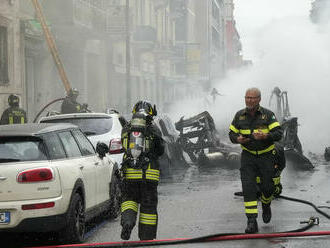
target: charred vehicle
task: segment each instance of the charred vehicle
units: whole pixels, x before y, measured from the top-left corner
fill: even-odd
[[[183,155],[183,151],[182,147],[178,141],[179,139],[179,132],[175,128],[173,121],[165,114],[158,114],[154,119],[154,123],[158,126],[161,131],[163,139],[165,143],[165,151],[163,155],[159,159],[161,175],[162,178],[171,176],[174,170],[179,169],[183,169],[189,166],[185,159]]]
[[[310,160],[305,156],[304,157],[302,146],[298,136],[298,118],[291,116],[289,108],[287,91],[282,91],[277,87],[275,87],[272,92],[269,102],[269,106],[272,107],[284,131],[282,140],[279,142],[284,148],[285,156],[289,164],[292,164],[296,169],[303,170],[310,170],[314,168],[314,167]],[[273,102],[275,98],[275,103]]]
[[[174,124],[176,128],[180,133],[179,142],[184,150],[190,157],[191,161],[203,166],[210,165],[229,165],[233,168],[238,168],[239,166],[240,154],[239,147],[233,146],[220,142],[220,136],[215,127],[214,121],[210,114],[206,111],[205,111],[197,115],[187,119],[182,118]]]

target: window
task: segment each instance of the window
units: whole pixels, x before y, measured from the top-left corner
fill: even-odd
[[[80,149],[79,148],[75,140],[70,131],[64,131],[66,132],[61,132],[60,131],[59,136],[63,144],[65,150],[68,157],[80,157],[81,155]]]
[[[33,161],[48,160],[47,156],[45,152],[44,145],[41,139],[37,137],[33,137],[27,136],[28,137],[20,136],[18,137],[2,137],[0,141],[0,163],[23,161]]]
[[[90,155],[95,154],[95,152],[94,148],[87,138],[84,136],[82,132],[78,130],[75,130],[71,133],[73,133],[73,135],[76,139],[79,144],[83,155]]]
[[[5,84],[9,83],[8,70],[8,40],[7,27],[4,26],[0,26],[0,84]]]
[[[93,117],[91,118],[72,118],[47,120],[41,121],[41,123],[70,123],[78,126],[87,136],[92,135],[99,135],[107,133],[111,131],[113,123],[113,119],[110,117]]]
[[[66,158],[66,155],[61,142],[60,141],[59,137],[54,133],[51,133],[43,135],[44,140],[50,156],[50,159],[54,160],[57,159],[61,159]]]

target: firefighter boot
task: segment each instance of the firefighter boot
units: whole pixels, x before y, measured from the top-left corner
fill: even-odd
[[[132,229],[132,227],[128,225],[123,225],[121,235],[121,239],[125,240],[129,240],[130,238],[131,233]]]
[[[262,210],[263,210],[262,214],[263,222],[265,223],[269,223],[271,219],[272,216],[270,204],[271,203],[267,204],[262,203]]]
[[[259,232],[258,231],[258,226],[256,218],[248,218],[247,224],[247,228],[245,229],[245,233],[251,234]]]

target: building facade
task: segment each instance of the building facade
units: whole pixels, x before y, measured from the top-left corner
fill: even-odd
[[[239,36],[235,27],[232,11],[234,7],[231,0],[128,0],[129,8],[126,7],[127,0],[39,0],[47,21],[47,25],[53,35],[59,55],[71,86],[80,90],[79,102],[87,102],[93,111],[104,111],[108,108],[113,108],[123,113],[129,113],[135,102],[141,99],[149,99],[165,111],[167,105],[178,99],[195,98],[208,91],[213,81],[225,77],[227,69],[232,67],[238,61],[240,54]],[[0,103],[4,108],[9,93],[16,93],[21,96],[23,107],[27,108],[29,120],[32,121],[36,115],[46,104],[65,96],[66,92],[48,47],[31,1],[21,0],[9,0],[0,2],[0,35],[1,55],[0,68],[1,72],[0,83],[1,90]],[[60,102],[57,102],[44,111],[59,110]],[[127,23],[126,12],[129,17]],[[128,47],[129,54],[125,53]]]
[[[21,28],[18,7],[18,1],[4,0],[0,2],[0,108],[1,112],[8,107],[8,96],[13,93],[18,95],[20,99],[22,107],[26,108],[26,101],[25,92],[26,88],[23,80],[24,72],[23,68],[24,66],[24,50],[22,44],[22,38],[20,34]]]

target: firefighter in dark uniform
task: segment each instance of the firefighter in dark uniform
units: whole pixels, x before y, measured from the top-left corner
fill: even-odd
[[[258,217],[257,188],[256,177],[260,176],[260,184],[262,208],[263,211],[262,216],[264,223],[269,223],[271,219],[271,210],[270,206],[275,189],[273,178],[276,174],[275,157],[276,151],[274,150],[275,146],[274,142],[279,141],[282,137],[283,131],[273,112],[260,106],[261,94],[259,88],[251,88],[246,91],[245,98],[246,108],[237,112],[230,126],[229,138],[232,142],[241,144],[242,151],[240,172],[245,206],[245,212],[248,219],[247,224],[246,233],[254,233],[258,232],[257,215]]]
[[[133,108],[133,115],[131,120],[122,130],[122,143],[125,151],[122,164],[123,182],[122,186],[121,223],[122,227],[121,238],[128,241],[132,230],[136,223],[137,215],[140,207],[138,233],[140,240],[151,240],[156,238],[158,219],[157,209],[158,199],[157,189],[160,175],[158,159],[164,152],[164,143],[161,136],[161,133],[157,126],[152,122],[153,118],[157,114],[155,104],[153,108],[150,102],[146,101],[138,101]]]
[[[79,91],[75,88],[71,88],[73,89],[70,89],[68,94],[63,101],[61,107],[61,113],[64,114],[74,113],[87,112],[87,104],[81,104],[77,102],[77,98],[79,94]]]
[[[27,120],[26,111],[19,107],[19,98],[17,95],[11,94],[8,98],[9,109],[8,107],[3,113],[1,117],[1,125],[12,124],[22,124],[27,123]]]

